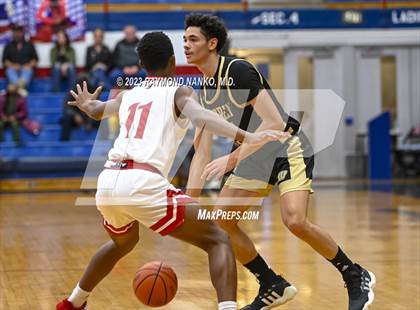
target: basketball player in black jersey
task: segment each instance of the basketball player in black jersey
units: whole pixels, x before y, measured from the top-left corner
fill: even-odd
[[[193,196],[199,195],[206,179],[219,177],[234,169],[224,184],[219,196],[224,203],[215,207],[217,209],[241,211],[246,210],[248,206],[236,206],[234,200],[238,197],[265,197],[274,186],[279,186],[281,215],[285,225],[293,234],[304,241],[336,267],[345,281],[349,298],[349,310],[366,310],[374,300],[373,289],[376,280],[374,274],[351,261],[326,231],[309,221],[307,214],[309,195],[312,191],[311,185],[314,160],[312,147],[306,137],[299,129],[299,122],[284,112],[267,82],[254,65],[243,59],[219,56],[219,52],[226,41],[227,32],[223,23],[218,17],[199,14],[192,14],[185,19],[184,50],[188,63],[196,65],[203,74],[205,80],[200,96],[201,104],[206,108],[214,111],[242,129],[252,131],[259,131],[265,129],[276,129],[290,132],[293,136],[284,143],[272,142],[261,148],[236,145],[231,153],[215,160],[210,163],[212,136],[204,130],[196,132],[195,141],[196,151],[191,164],[187,193]],[[251,240],[238,226],[238,220],[217,220],[218,224],[228,232],[237,259],[251,272],[255,275],[260,284],[259,292],[253,302],[241,309],[246,310],[266,310],[285,303],[293,298],[297,292],[296,288],[270,268],[259,254]],[[232,204],[227,203],[231,198]]]

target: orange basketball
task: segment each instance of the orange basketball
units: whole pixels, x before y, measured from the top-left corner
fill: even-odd
[[[176,294],[177,288],[177,278],[175,273],[172,268],[165,264],[164,263],[155,261],[156,262],[150,262],[142,266],[136,273],[133,280],[133,288],[136,296],[142,303],[151,307],[159,307],[168,304],[173,299]]]

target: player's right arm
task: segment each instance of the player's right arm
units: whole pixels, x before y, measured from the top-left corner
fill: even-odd
[[[77,83],[77,93],[72,90],[70,92],[75,100],[67,102],[69,105],[74,106],[78,108],[85,113],[92,119],[99,120],[109,117],[113,115],[118,114],[124,92],[119,93],[116,97],[107,101],[103,101],[97,100],[99,95],[102,90],[102,86],[98,87],[92,94],[88,91],[86,82],[83,82],[83,88]]]
[[[256,145],[264,144],[270,141],[275,141],[282,137],[284,133],[280,131],[267,130],[256,133],[249,133],[228,122],[216,113],[204,108],[198,103],[198,99],[193,89],[185,86],[180,86],[175,94],[175,104],[178,111],[184,116],[190,119],[195,127],[202,128],[214,134],[232,139],[249,144]]]
[[[189,170],[189,174],[186,194],[192,197],[199,197],[200,194],[205,183],[205,179],[201,178],[201,175],[204,169],[211,159],[212,149],[212,143],[213,135],[209,132],[201,128],[196,128],[194,139],[194,146],[195,152],[191,162]]]
[[[212,133],[252,144],[262,144],[279,139],[284,133],[280,131],[263,131],[256,133],[249,133],[228,122],[217,114],[202,107],[198,102],[195,92],[190,87],[180,87],[175,94],[175,105],[180,114],[190,119],[196,128],[194,140],[195,153],[190,166],[190,170],[187,187],[187,194],[193,197],[198,197],[200,194],[206,180],[201,177],[205,167],[210,162],[211,158]]]

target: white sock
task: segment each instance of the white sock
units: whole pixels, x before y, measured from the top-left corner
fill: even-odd
[[[220,302],[218,305],[218,309],[221,310],[237,310],[237,303],[234,301],[223,301],[225,302]]]
[[[90,292],[85,291],[79,287],[79,282],[76,287],[74,289],[72,293],[68,299],[73,305],[74,307],[78,308],[82,306],[85,301],[87,301]]]

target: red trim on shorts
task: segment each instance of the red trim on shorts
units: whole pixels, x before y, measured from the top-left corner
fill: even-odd
[[[184,223],[185,213],[185,205],[194,201],[193,199],[186,195],[180,190],[175,191],[173,190],[167,190],[167,212],[165,216],[149,228],[155,231],[159,229],[170,221],[172,221],[175,216],[175,220],[168,226],[162,230],[158,232],[160,234],[164,236],[170,233],[179,227]],[[176,214],[174,216],[174,207],[173,200],[175,200],[177,206],[176,210]],[[178,198],[176,196],[184,196]]]
[[[150,225],[150,229],[155,230],[155,231],[165,224],[170,220],[173,218],[173,205],[169,205],[167,206],[166,215],[157,222],[151,226]]]
[[[176,220],[171,224],[163,230],[158,233],[164,236],[172,232],[182,225],[184,223],[185,219],[185,210],[186,206],[184,205],[178,205],[177,207],[177,211]]]
[[[182,197],[178,198],[177,196],[176,200],[178,205],[185,205],[189,203],[194,203],[195,201],[190,197],[186,198],[188,197]]]
[[[122,235],[126,233],[132,228],[136,221],[134,221],[122,227],[118,228],[116,228],[110,224],[104,219],[103,221],[103,225],[107,231],[113,234],[118,235]]]

